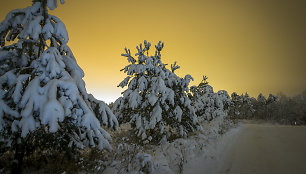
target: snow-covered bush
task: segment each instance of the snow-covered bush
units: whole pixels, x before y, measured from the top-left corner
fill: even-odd
[[[192,99],[192,104],[196,113],[197,114],[199,119],[210,121],[214,118],[220,116],[224,117],[225,116],[226,116],[228,112],[228,108],[230,104],[230,98],[226,90],[221,90],[216,93],[214,93],[213,88],[212,86],[208,85],[207,78],[205,75],[202,82],[197,86],[192,86],[190,92],[191,90],[192,95],[190,95]]]
[[[145,143],[154,141],[158,142],[164,137],[166,138],[180,136],[184,137],[187,136],[188,132],[192,132],[196,129],[201,129],[201,127],[198,123],[197,117],[191,105],[191,102],[187,95],[189,89],[188,85],[192,78],[189,74],[182,78],[179,77],[173,72],[180,67],[175,62],[172,66],[170,71],[161,60],[161,51],[164,45],[161,41],[155,46],[156,49],[154,57],[148,54],[151,44],[145,40],[143,45],[141,44],[135,48],[139,51],[134,55],[138,57],[136,59],[132,56],[129,49],[125,49],[125,53],[121,55],[128,58],[127,59],[129,63],[123,70],[128,76],[117,86],[123,87],[127,86],[127,89],[123,92],[123,96],[117,99],[114,104],[113,110],[120,123],[130,122],[133,129],[138,138]]]
[[[0,140],[3,146],[10,147],[20,144],[26,145],[35,143],[48,145],[53,144],[60,148],[64,148],[73,147],[82,148],[90,146],[100,149],[111,149],[109,142],[111,139],[110,135],[101,127],[101,123],[106,126],[116,129],[118,125],[117,119],[105,103],[97,100],[91,95],[87,94],[84,81],[82,80],[84,73],[78,65],[74,56],[67,44],[68,40],[68,35],[64,24],[58,17],[48,14],[48,9],[54,9],[57,5],[57,0],[35,0],[32,5],[26,8],[11,11],[0,25],[0,41],[1,45],[0,52]]]

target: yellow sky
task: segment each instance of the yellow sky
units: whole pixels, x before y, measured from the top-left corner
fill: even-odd
[[[256,96],[261,92],[266,95],[270,93],[277,93],[281,91],[289,95],[294,95],[306,89],[306,1],[302,0],[173,0],[128,0],[66,0],[66,3],[50,13],[59,17],[66,25],[70,39],[69,44],[79,64],[84,71],[87,90],[92,93],[98,98],[108,102],[113,101],[120,96],[121,88],[116,87],[126,75],[120,71],[127,63],[126,59],[120,56],[125,47],[130,48],[132,52],[136,53],[136,46],[145,39],[154,45],[161,39],[165,44],[163,52],[163,62],[170,64],[177,61],[181,68],[175,72],[182,77],[186,74],[192,75],[195,79],[192,85],[198,84],[201,80],[203,74],[209,76],[208,80],[215,90],[225,89],[231,93],[235,91],[239,93],[247,92],[252,96]],[[2,0],[0,11],[0,20],[4,19],[5,15],[12,9],[23,8],[31,4],[31,0]]]

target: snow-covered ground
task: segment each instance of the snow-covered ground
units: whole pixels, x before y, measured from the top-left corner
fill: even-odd
[[[291,173],[298,174],[306,174],[306,164],[305,166],[306,158],[306,126],[298,126],[282,125],[267,123],[260,123],[262,124],[252,123],[244,123],[243,128],[237,139],[233,143],[224,159],[222,169],[219,173],[235,174],[239,173],[258,174],[287,174]]]
[[[238,124],[237,126],[233,127],[226,132],[225,134],[218,136],[217,136],[211,141],[209,141],[207,147],[201,151],[199,151],[199,154],[190,160],[186,165],[184,169],[184,174],[201,174],[205,173],[212,174],[220,173],[222,171],[224,162],[225,162],[225,159],[228,155],[228,153],[231,148],[240,135],[244,127],[242,124]]]
[[[127,143],[119,143],[112,159],[112,161],[109,165],[105,166],[106,168],[103,172],[104,174],[111,173],[154,173],[158,174],[167,173],[186,173],[184,174],[193,173],[214,173],[217,171],[224,152],[228,146],[232,143],[242,127],[231,122],[231,121],[223,119],[221,116],[212,121],[203,124],[203,131],[199,131],[185,139],[181,138],[171,142],[163,142],[162,144],[155,146],[153,145],[139,146],[135,144]],[[201,171],[197,171],[198,166],[202,166]],[[204,165],[204,171],[202,170]]]
[[[209,123],[203,124],[204,130],[193,135],[185,139],[178,139],[172,142],[166,142],[157,146],[140,146],[128,144],[119,145],[120,148],[116,150],[117,157],[106,169],[103,173],[142,173],[167,174],[171,173],[194,174],[200,174],[207,173],[212,174],[235,173],[265,173],[269,174],[290,173],[306,173],[306,167],[304,163],[306,160],[306,126],[286,126],[269,123],[254,123],[251,121],[244,121],[237,124],[233,124],[228,121],[218,118]],[[220,134],[219,130],[225,130],[224,134]]]
[[[185,168],[184,173],[189,174],[200,174],[204,173],[215,174],[235,174],[239,173],[258,174],[287,174],[289,173],[302,174],[306,173],[306,168],[305,164],[306,158],[306,126],[294,126],[282,125],[264,122],[244,121],[236,128],[229,131],[215,142],[211,143],[207,150],[210,154],[205,154],[198,159],[192,160],[189,166]]]

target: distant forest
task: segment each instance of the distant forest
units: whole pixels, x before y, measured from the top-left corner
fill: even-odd
[[[258,95],[257,99],[249,96],[247,93],[244,95],[239,96],[234,92],[231,96],[231,104],[228,115],[229,113],[230,118],[247,119],[253,119],[274,120],[278,122],[278,123],[285,124],[301,125],[306,123],[306,90],[300,94],[293,97],[289,97],[282,93],[276,95],[270,94],[267,99],[261,94]]]

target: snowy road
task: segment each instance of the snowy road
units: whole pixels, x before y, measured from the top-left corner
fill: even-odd
[[[286,126],[262,124],[251,124],[245,123],[235,142],[228,148],[225,156],[222,161],[221,171],[217,173],[231,174],[306,174],[306,126]]]
[[[207,147],[207,153],[203,154],[201,158],[195,158],[187,164],[184,169],[184,174],[306,174],[306,126],[287,126],[267,124],[255,124],[247,122],[227,133],[216,142]]]

